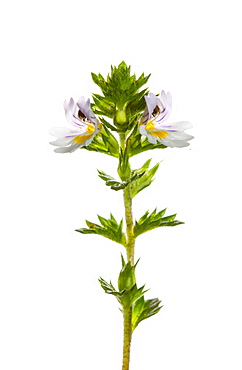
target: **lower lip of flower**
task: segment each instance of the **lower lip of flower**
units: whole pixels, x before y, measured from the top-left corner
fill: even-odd
[[[157,137],[161,139],[163,139],[167,137],[168,135],[169,134],[165,131],[153,131],[149,133],[151,134],[151,135],[155,137]]]
[[[78,144],[82,144],[88,139],[92,136],[92,133],[90,134],[79,136],[74,137],[73,140],[74,141]]]
[[[168,135],[169,134],[165,131],[161,131],[155,130],[155,126],[153,121],[151,120],[150,119],[146,125],[146,129],[149,133],[151,135],[155,137],[157,137],[161,139],[163,139],[167,137]]]

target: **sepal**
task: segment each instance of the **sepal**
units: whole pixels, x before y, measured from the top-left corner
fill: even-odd
[[[146,232],[162,226],[174,226],[182,224],[184,224],[185,223],[174,219],[177,217],[176,216],[176,214],[171,215],[169,216],[163,217],[166,211],[166,209],[163,210],[157,213],[156,209],[151,213],[147,212],[137,221],[135,221],[134,232],[134,236],[136,237]]]
[[[146,300],[145,301],[144,296],[141,296],[134,304],[132,314],[132,331],[135,331],[134,330],[141,321],[146,319],[158,313],[163,306],[160,306],[161,301],[157,298]]]
[[[75,231],[79,232],[83,234],[95,234],[103,236],[107,238],[125,246],[126,244],[126,237],[124,233],[123,232],[123,220],[121,220],[119,224],[111,213],[110,215],[110,219],[106,219],[98,215],[99,220],[101,224],[101,225],[96,224],[86,220],[86,223],[89,229],[85,228],[76,229]]]

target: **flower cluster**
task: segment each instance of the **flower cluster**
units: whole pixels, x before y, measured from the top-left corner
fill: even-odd
[[[150,92],[145,97],[146,107],[138,125],[140,134],[146,136],[148,141],[153,144],[161,143],[167,147],[184,147],[189,145],[188,141],[194,137],[183,132],[192,127],[191,123],[184,121],[177,122],[168,124],[164,123],[171,114],[172,104],[172,98],[170,93],[163,90],[159,97]],[[100,132],[102,125],[95,115],[90,106],[90,98],[86,102],[83,96],[75,103],[72,97],[68,104],[65,100],[64,106],[65,114],[68,122],[76,128],[74,129],[69,129],[61,127],[51,129],[50,134],[58,138],[50,144],[58,147],[54,152],[61,153],[72,152],[81,147],[87,147]]]

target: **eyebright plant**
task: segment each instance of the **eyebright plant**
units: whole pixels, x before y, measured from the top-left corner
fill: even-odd
[[[138,236],[153,229],[165,226],[176,226],[184,223],[176,219],[176,214],[165,216],[166,209],[159,211],[147,212],[135,221],[132,212],[132,206],[133,198],[152,183],[159,164],[150,167],[151,159],[148,159],[139,169],[131,169],[129,158],[149,150],[171,148],[180,148],[188,146],[190,140],[194,137],[183,132],[193,126],[189,122],[183,121],[172,123],[167,122],[172,106],[172,98],[170,93],[163,90],[157,95],[143,87],[151,75],[145,76],[143,72],[139,78],[130,74],[130,69],[124,61],[116,67],[111,67],[111,72],[106,79],[100,74],[91,73],[93,81],[101,90],[101,94],[93,94],[93,103],[81,96],[76,104],[72,98],[64,103],[65,115],[71,127],[67,128],[60,127],[51,129],[50,134],[58,138],[50,143],[57,147],[54,152],[61,153],[71,153],[80,148],[106,154],[117,158],[117,179],[98,169],[98,175],[111,190],[123,192],[125,220],[116,220],[111,212],[108,219],[98,215],[98,223],[86,220],[86,227],[75,230],[82,234],[95,234],[100,235],[122,245],[126,253],[126,257],[121,256],[122,266],[116,286],[100,277],[99,282],[106,293],[116,297],[123,315],[123,355],[122,370],[128,370],[130,362],[130,349],[132,334],[140,322],[158,313],[162,307],[161,302],[158,298],[145,299],[145,286],[138,287],[135,273],[138,261],[135,262],[135,243]]]

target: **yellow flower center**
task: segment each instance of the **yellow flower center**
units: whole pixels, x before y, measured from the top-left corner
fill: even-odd
[[[153,121],[149,120],[147,124],[146,125],[146,129],[151,135],[159,138],[162,139],[166,138],[168,135],[169,134],[165,131],[163,131],[155,130],[155,126]]]
[[[146,125],[146,130],[150,131],[154,130],[155,126],[154,127],[154,122],[151,120],[150,119]]]
[[[88,123],[86,129],[87,133],[86,135],[82,135],[74,137],[74,139],[73,139],[76,143],[81,144],[83,143],[92,136],[95,130],[95,125],[94,127],[93,123]]]

